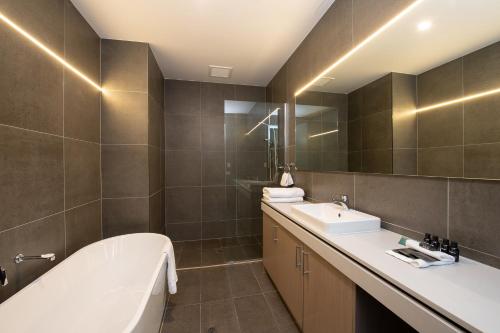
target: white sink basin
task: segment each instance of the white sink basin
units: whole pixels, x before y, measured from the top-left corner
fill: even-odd
[[[353,233],[371,231],[375,231],[380,229],[380,218],[354,210],[345,210],[333,203],[320,203],[318,204],[311,204],[293,205],[291,208],[293,214],[303,222],[314,226],[327,233],[337,234]]]

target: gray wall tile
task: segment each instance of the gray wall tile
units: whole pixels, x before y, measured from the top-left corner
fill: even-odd
[[[150,197],[149,202],[149,232],[164,234],[165,232],[165,224],[162,218],[162,214],[164,203],[163,191],[161,191]]]
[[[64,207],[64,177],[63,154],[63,139],[58,137],[8,127],[0,126],[0,155],[2,159],[0,171],[0,200],[2,204],[2,209],[0,215],[0,231],[62,211]]]
[[[176,114],[172,115],[166,112],[165,121],[165,146],[167,150],[201,150],[201,120],[199,116],[183,115]]]
[[[338,173],[314,173],[312,176],[312,190],[310,195],[314,200],[319,201],[331,202],[334,195],[337,196],[344,194],[348,195],[351,201],[352,206],[354,203],[354,175],[345,173],[346,174]]]
[[[383,220],[418,232],[428,232],[439,235],[447,235],[447,181],[442,179],[430,179],[410,177],[402,177],[367,175],[355,175],[356,196],[355,201],[356,209],[378,216]]]
[[[149,173],[149,194],[151,195],[157,192],[163,188],[162,180],[161,178],[163,173],[161,161],[162,156],[159,148],[150,146],[148,147]]]
[[[201,111],[201,83],[197,82],[170,80],[165,80],[165,114],[199,115]]]
[[[64,146],[65,172],[65,193],[66,199],[65,203],[67,209],[99,199],[101,195],[100,152],[100,147],[98,144],[68,139],[65,139]]]
[[[498,217],[500,214],[500,182],[494,182],[476,181],[466,180],[450,180],[450,238],[458,241],[461,245],[500,257],[500,245],[498,242],[498,236],[500,233],[500,225]]]
[[[231,220],[236,218],[236,187],[212,186],[214,187],[204,187],[202,190],[202,221],[210,221]]]
[[[147,94],[139,92],[132,92],[112,91],[103,95],[102,100],[102,144],[148,144],[148,98]]]
[[[163,74],[150,47],[148,47],[148,92],[153,99],[160,105],[163,106],[164,96],[164,79]]]
[[[166,172],[166,187],[179,186],[201,186],[201,151],[166,151],[165,156],[166,160],[165,164]]]
[[[0,123],[45,132],[62,135],[63,131],[63,68],[13,30],[2,27],[0,31],[0,39],[2,43],[2,55],[0,83]],[[16,22],[23,22],[23,27],[29,31],[33,31],[37,37],[59,54],[63,54],[63,19],[64,5],[62,1],[29,1],[21,3],[14,1],[3,1],[0,8],[5,15]]]
[[[148,140],[149,144],[161,148],[162,146],[162,141],[163,135],[162,133],[164,124],[163,111],[163,106],[157,102],[155,98],[154,99],[150,93],[148,101],[148,115],[149,119],[148,134]]]
[[[64,214],[60,213],[36,222],[25,225],[25,226],[0,233],[0,261],[9,275],[9,284],[4,288],[0,288],[0,303],[33,281],[41,275],[59,263],[65,258],[64,229]],[[13,259],[18,253],[28,254],[51,253],[55,253],[57,259],[53,262],[46,262],[46,261],[24,265],[16,265]]]
[[[148,92],[148,45],[144,43],[133,42],[104,39],[101,42],[101,77],[103,87],[108,90],[115,90],[141,92]]]
[[[132,198],[128,199],[102,199],[102,213],[103,235],[106,238],[125,234],[145,232],[149,232],[149,198]]]
[[[459,177],[463,177],[463,162],[464,158],[462,146],[454,146],[452,147],[446,147],[428,148],[418,149],[418,174],[428,176]]]
[[[500,143],[490,143],[492,144],[469,145],[464,147],[464,173],[465,177],[470,178],[500,179]]]
[[[192,223],[167,224],[167,236],[174,241],[195,240],[201,239],[202,235],[201,230],[202,226],[201,222]],[[197,265],[198,267],[201,263],[201,250],[200,253],[200,261]],[[184,260],[184,258],[181,259]]]
[[[66,255],[69,256],[83,247],[87,245],[100,240],[102,236],[101,215],[101,202],[100,200],[74,208],[65,212],[66,224]]]
[[[148,146],[122,145],[102,145],[102,189],[104,198],[128,197],[149,196],[148,154]]]
[[[201,221],[201,187],[185,187],[183,188],[167,188],[166,193],[166,224],[177,223],[185,223]]]

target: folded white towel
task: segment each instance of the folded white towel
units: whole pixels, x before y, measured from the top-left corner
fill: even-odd
[[[288,198],[301,197],[305,196],[304,190],[298,187],[286,188],[278,188],[264,187],[263,190],[263,194],[273,198]]]
[[[178,280],[177,274],[176,273],[176,269],[175,256],[173,246],[169,238],[168,243],[168,247],[166,252],[167,260],[167,280],[169,292],[171,294],[176,294],[177,290],[177,288],[176,284]]]
[[[288,172],[284,172],[281,178],[280,185],[283,187],[288,187],[294,185],[294,183],[292,175]]]
[[[271,203],[288,203],[301,202],[303,201],[303,197],[292,197],[288,198],[282,197],[271,197],[265,194],[263,196],[263,201]]]
[[[400,254],[392,250],[387,250],[386,253],[403,261],[410,264],[411,265],[416,268],[423,268],[431,266],[436,266],[452,264],[455,262],[453,261],[443,261],[439,260],[430,262],[422,259],[413,259]]]

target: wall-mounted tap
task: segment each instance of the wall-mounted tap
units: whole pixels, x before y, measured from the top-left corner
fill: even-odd
[[[333,196],[332,201],[333,203],[342,207],[342,209],[347,210],[349,210],[349,200],[348,195],[344,194],[342,194],[341,193],[340,198],[335,198],[337,197]]]
[[[15,263],[18,264],[28,260],[45,260],[54,261],[56,258],[54,253],[50,253],[46,254],[42,254],[37,256],[26,256],[22,254],[18,254],[14,259]]]
[[[1,265],[0,267],[0,286],[3,287],[7,286],[8,284],[7,273],[3,267]]]

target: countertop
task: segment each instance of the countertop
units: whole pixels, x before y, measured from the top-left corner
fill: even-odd
[[[459,263],[443,266],[436,266],[419,269],[386,254],[385,250],[403,247],[397,243],[402,235],[383,229],[379,231],[341,235],[328,234],[302,222],[299,218],[294,216],[290,206],[298,204],[282,203],[264,203],[362,265],[437,312],[470,331],[489,332],[500,332],[500,270],[463,257],[461,257]]]

